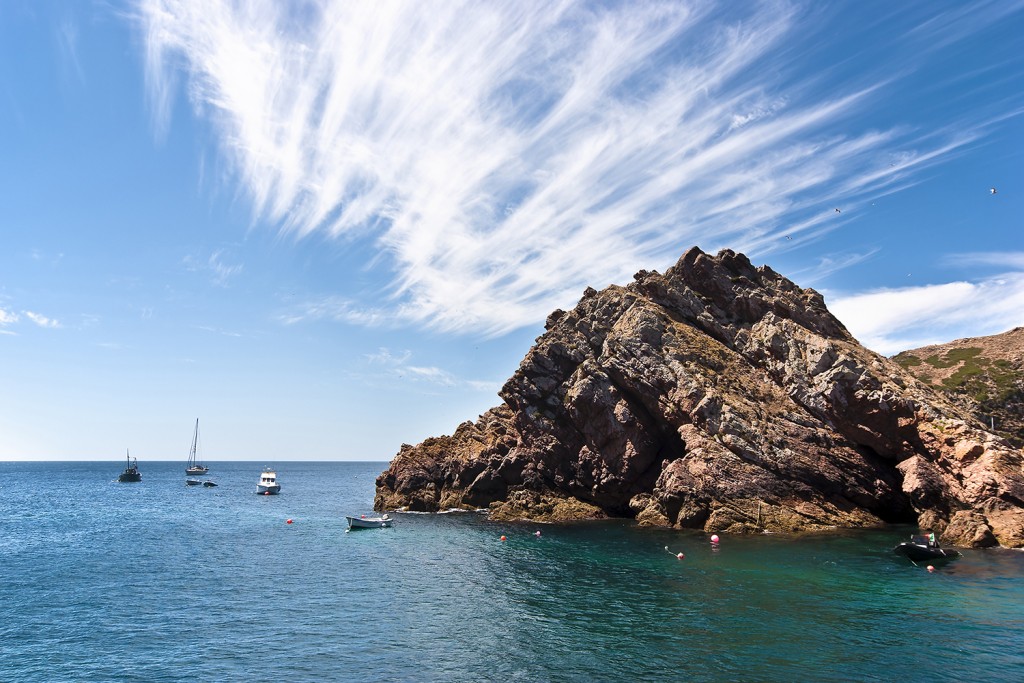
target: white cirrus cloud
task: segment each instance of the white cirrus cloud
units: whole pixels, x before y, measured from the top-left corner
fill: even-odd
[[[229,264],[225,262],[223,249],[214,250],[206,259],[192,255],[185,256],[183,262],[188,270],[195,272],[206,272],[215,284],[223,286],[227,284],[228,280],[237,275],[243,271],[243,264]]]
[[[278,320],[284,324],[289,325],[307,321],[330,320],[349,323],[365,327],[380,327],[389,325],[394,322],[394,315],[389,311],[364,308],[347,298],[336,296],[328,296],[317,299],[313,299],[291,307],[291,310],[278,316]]]
[[[0,325],[9,325],[15,323],[19,320],[19,316],[16,313],[2,309],[0,309]]]
[[[448,371],[434,366],[422,366],[410,364],[412,353],[409,349],[396,354],[384,346],[375,352],[363,356],[370,364],[384,367],[389,375],[429,384],[447,387],[463,387],[474,391],[487,392],[496,392],[500,387],[501,383],[492,381],[465,379],[460,378]]]
[[[956,267],[994,266],[1001,268],[1008,268],[1024,271],[1024,251],[1007,251],[1005,252],[971,252],[947,256],[943,261],[946,266]]]
[[[769,252],[784,234],[814,237],[839,226],[831,207],[911,186],[923,171],[957,154],[986,134],[985,111],[925,132],[906,125],[871,131],[850,124],[914,70],[914,60],[884,61],[879,72],[859,74],[856,84],[832,76],[844,65],[817,64],[808,74],[796,43],[819,32],[824,11],[784,2],[747,3],[530,1],[308,2],[299,4],[269,0],[138,0],[138,19],[145,38],[147,84],[158,127],[165,130],[177,84],[185,81],[196,115],[211,124],[256,217],[300,237],[312,233],[374,240],[391,281],[379,300],[356,304],[334,299],[290,319],[325,317],[372,324],[392,318],[448,330],[498,334],[541,320],[554,308],[571,304],[585,287],[621,281],[639,267],[667,265],[692,244]],[[1005,17],[1007,4],[992,3],[965,12],[933,13],[914,31],[892,37],[892,48],[917,60]]]
[[[30,311],[24,311],[24,316],[40,327],[53,329],[58,328],[61,326],[58,320],[50,318],[38,313]]]

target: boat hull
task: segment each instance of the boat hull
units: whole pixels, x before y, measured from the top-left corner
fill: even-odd
[[[372,518],[354,517],[348,516],[347,519],[349,529],[390,528],[394,521],[388,517]]]
[[[275,495],[279,494],[281,489],[280,485],[267,486],[261,485],[257,485],[257,494],[262,495]]]
[[[127,471],[118,476],[118,482],[125,483],[132,483],[141,482],[142,478],[140,473]]]
[[[928,561],[937,562],[942,562],[951,560],[960,556],[960,552],[953,550],[948,550],[937,547],[932,547],[924,546],[910,542],[904,542],[899,544],[894,548],[894,552],[907,558],[914,562]]]

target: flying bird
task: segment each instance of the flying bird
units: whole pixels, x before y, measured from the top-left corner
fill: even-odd
[[[836,208],[835,211],[837,213],[841,213],[841,210],[838,208]]]
[[[990,194],[994,195],[997,194],[997,191],[995,187],[991,187],[993,188],[990,188]]]

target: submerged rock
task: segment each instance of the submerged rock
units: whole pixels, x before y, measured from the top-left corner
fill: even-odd
[[[376,509],[490,508],[494,517],[554,520],[616,516],[633,517],[645,524],[731,532],[798,531],[916,522],[942,533],[946,544],[1024,546],[1024,476],[1020,451],[989,432],[966,410],[911,376],[897,364],[861,346],[827,310],[820,293],[799,287],[765,266],[755,268],[744,255],[725,250],[713,257],[694,247],[664,274],[641,270],[629,286],[587,291],[573,311],[554,311],[544,331],[500,393],[504,403],[447,435],[404,446],[377,482]]]

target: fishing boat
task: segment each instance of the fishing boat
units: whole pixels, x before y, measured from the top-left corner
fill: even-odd
[[[195,475],[206,474],[209,470],[197,457],[197,449],[199,434],[199,421],[197,417],[192,443],[188,459],[186,471],[186,475]]]
[[[120,482],[141,482],[142,478],[137,465],[137,460],[132,459],[126,449],[127,466],[125,470],[119,475],[118,480]]]
[[[203,481],[198,479],[188,478],[185,482],[187,486],[195,486],[200,485],[204,482]]]
[[[262,473],[257,488],[257,493],[261,495],[274,495],[280,493],[281,487],[277,480],[276,472],[272,469],[268,467]]]
[[[393,522],[389,515],[385,514],[379,517],[369,517],[362,516],[358,517],[348,516],[346,517],[348,524],[348,530],[372,528],[387,528],[392,526]]]
[[[912,536],[910,541],[900,543],[894,548],[894,552],[908,558],[913,562],[928,561],[934,562],[948,561],[961,556],[957,550],[949,550],[941,548],[933,535],[929,537],[921,536]]]

